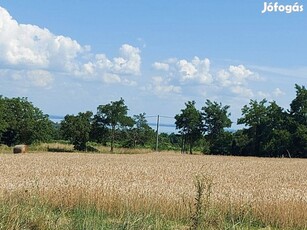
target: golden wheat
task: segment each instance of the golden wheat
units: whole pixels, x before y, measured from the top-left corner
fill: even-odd
[[[24,155],[16,155],[10,154],[0,155],[0,193],[2,198],[18,192],[27,195],[35,194],[60,205],[73,206],[81,202],[88,202],[111,212],[121,212],[128,207],[131,211],[146,210],[159,211],[171,217],[178,218],[188,216],[195,192],[193,183],[197,174],[203,174],[213,179],[212,202],[219,204],[221,212],[231,209],[235,212],[239,212],[243,208],[248,209],[260,220],[267,224],[274,223],[287,226],[307,226],[307,160],[299,159],[272,159],[240,157],[185,155],[169,152],[131,155],[67,153],[39,153]]]

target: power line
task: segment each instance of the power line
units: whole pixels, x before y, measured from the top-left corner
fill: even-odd
[[[166,116],[161,116],[159,117],[171,119],[176,119],[174,117]]]
[[[168,128],[176,127],[176,125],[171,123],[159,123],[159,126],[162,127],[170,127]],[[156,124],[158,123],[148,123],[149,126],[156,127]]]
[[[148,123],[149,126],[156,127],[156,150],[158,153],[159,149],[159,128],[161,127],[165,127],[174,128],[176,127],[175,123],[162,123],[160,122],[161,118],[171,119],[175,120],[175,118],[170,116],[162,115],[148,115],[150,116],[145,116],[145,118],[157,118],[157,119],[156,123],[150,122],[152,123]]]

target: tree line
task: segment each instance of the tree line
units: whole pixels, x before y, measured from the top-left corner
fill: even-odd
[[[303,86],[295,85],[296,92],[296,96],[292,101],[290,105],[290,109],[286,110],[278,105],[275,101],[268,102],[266,99],[260,101],[252,100],[242,108],[242,117],[237,120],[237,124],[246,125],[243,129],[238,130],[234,132],[227,131],[227,128],[231,127],[230,113],[228,112],[229,106],[224,106],[220,103],[214,102],[207,100],[204,106],[199,111],[195,106],[195,101],[190,101],[185,104],[185,108],[181,110],[181,113],[175,116],[177,129],[179,129],[182,137],[181,151],[186,152],[188,147],[190,154],[194,146],[202,142],[204,153],[230,155],[250,156],[271,157],[307,157],[307,89]]]
[[[272,157],[307,157],[307,91],[305,86],[295,85],[296,96],[292,101],[288,110],[281,107],[274,101],[269,102],[265,99],[260,101],[252,100],[241,109],[242,115],[236,123],[245,127],[235,131],[228,130],[233,123],[230,119],[229,106],[213,101],[207,100],[200,110],[196,108],[196,101],[189,101],[185,103],[185,107],[175,117],[175,123],[178,134],[173,133],[169,134],[163,133],[159,134],[159,150],[170,149],[179,150],[183,153],[192,153],[196,150],[208,154]],[[89,141],[110,146],[111,153],[115,147],[138,148],[155,148],[156,140],[156,132],[148,124],[145,113],[132,116],[128,116],[128,109],[123,98],[104,105],[99,105],[95,114],[90,111],[80,112],[76,115],[66,115],[60,123],[54,123],[39,109],[25,98],[11,98],[0,97],[0,143],[10,146],[21,143],[30,144],[37,142],[47,142],[53,140],[66,140],[73,144],[75,149],[82,151],[87,150]]]
[[[155,135],[155,131],[148,125],[145,112],[132,117],[128,116],[128,108],[125,104],[122,98],[118,101],[111,102],[105,105],[98,106],[96,115],[92,111],[80,112],[76,115],[66,115],[60,123],[55,123],[50,120],[49,117],[25,98],[8,98],[0,96],[0,144],[4,144],[10,146],[17,144],[23,143],[28,145],[39,142],[49,142],[55,140],[66,140],[73,144],[75,149],[82,151],[87,150],[87,142],[94,142],[110,146],[111,153],[115,146],[131,148],[136,147],[150,148],[154,146]]]

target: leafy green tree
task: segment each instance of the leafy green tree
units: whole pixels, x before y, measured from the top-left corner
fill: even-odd
[[[284,109],[277,105],[275,101],[269,103],[271,104],[266,108],[266,115],[267,119],[263,129],[263,151],[265,156],[276,157],[287,156],[289,155],[288,150],[290,147],[291,139],[291,135],[288,129],[289,120],[289,116],[284,110]]]
[[[207,100],[204,107],[202,107],[202,113],[201,113],[204,126],[203,128],[203,132],[206,133],[206,137],[209,142],[210,146],[210,152],[216,154],[230,154],[231,148],[231,142],[232,138],[230,133],[223,130],[230,127],[232,123],[229,118],[230,114],[228,111],[229,107],[228,105],[224,106],[220,103],[214,102]]]
[[[61,136],[60,125],[61,127],[60,123],[51,121],[53,129],[52,136],[52,140],[61,140]]]
[[[290,111],[291,123],[289,124],[289,128],[291,135],[292,133],[291,148],[291,152],[295,155],[299,157],[307,157],[307,90],[304,86],[300,86],[296,84],[295,87],[296,91],[296,95],[295,99],[291,102],[290,107]]]
[[[263,100],[259,102],[256,100],[251,100],[248,107],[246,104],[242,109],[242,113],[243,117],[238,119],[237,123],[240,124],[244,124],[249,127],[247,132],[249,137],[251,138],[251,148],[250,150],[252,155],[261,156],[262,152],[261,148],[261,144],[264,140],[265,136],[265,132],[264,131],[266,127],[268,117],[267,116],[267,108],[266,104],[268,100],[264,99]]]
[[[248,130],[246,129],[242,130],[241,128],[233,133],[233,137],[231,149],[231,153],[232,155],[245,156],[251,155],[250,148],[250,138],[247,133]]]
[[[92,112],[88,111],[84,113],[79,112],[77,116],[72,115],[66,115],[61,123],[61,131],[64,138],[68,140],[73,144],[75,149],[81,151],[85,151],[86,149],[86,144],[89,140],[90,130],[91,132],[91,126]]]
[[[238,124],[244,124],[249,127],[243,130],[243,134],[247,135],[249,139],[244,148],[242,148],[245,153],[248,152],[253,155],[260,156],[279,157],[283,156],[296,157],[307,157],[307,123],[306,119],[307,97],[307,92],[305,87],[296,86],[296,97],[290,105],[290,111],[287,112],[273,101],[267,105],[267,101],[265,99],[259,102],[252,100],[250,101],[249,106],[245,105],[242,110],[243,117],[238,120]]]
[[[186,108],[181,110],[181,113],[176,115],[175,118],[176,129],[179,129],[182,136],[182,152],[185,151],[185,148],[186,142],[189,146],[189,150],[190,154],[192,154],[194,143],[202,137],[202,122],[201,115],[200,111],[197,110],[195,106],[195,101],[187,101],[189,102],[185,103]]]
[[[179,150],[181,146],[181,138],[179,134],[172,133],[170,134],[169,135],[170,142],[173,147],[174,150]]]
[[[142,146],[144,147],[146,143],[150,145],[151,145],[153,140],[155,136],[155,131],[149,126],[147,121],[146,118],[146,113],[142,113],[138,115],[134,115],[133,120],[134,118],[135,125],[133,129],[132,130],[134,143],[134,147],[138,145]]]
[[[36,141],[47,141],[51,139],[53,131],[53,126],[47,115],[43,114],[44,113],[25,98],[1,98],[1,109],[2,123],[1,127],[2,129],[1,142],[10,146],[16,144],[20,143],[31,144]]]
[[[170,140],[169,134],[163,132],[161,133],[160,133],[158,137],[159,139],[159,150],[173,150],[173,146]]]
[[[125,104],[123,99],[122,98],[118,101],[111,101],[111,103],[104,105],[102,105],[98,106],[97,111],[97,116],[101,118],[102,122],[106,125],[111,128],[111,133],[110,131],[111,139],[111,150],[109,151],[113,152],[114,146],[115,137],[116,129],[118,129],[126,127],[131,127],[134,125],[134,121],[131,117],[127,116],[128,111],[128,107]]]
[[[296,128],[295,132],[292,137],[292,154],[293,152],[295,157],[307,158],[307,127],[306,125],[298,124]]]
[[[1,95],[0,98],[0,141],[2,136],[2,135],[5,130],[6,130],[7,126],[7,121],[5,119],[5,106],[4,97],[3,99]]]
[[[300,86],[296,84],[295,86],[296,92],[296,98],[291,102],[290,107],[290,114],[294,119],[297,122],[303,125],[307,125],[307,88],[306,90],[305,86]]]
[[[90,140],[95,142],[100,143],[106,146],[107,144],[109,134],[109,130],[102,117],[101,117],[96,114],[93,119],[92,122],[92,126],[90,134]]]

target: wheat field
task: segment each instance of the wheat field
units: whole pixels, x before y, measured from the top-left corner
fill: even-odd
[[[212,184],[212,190],[210,194],[210,205],[215,207],[219,216],[226,215],[230,212],[252,216],[267,226],[273,225],[283,227],[307,229],[307,160],[299,159],[273,159],[242,157],[188,155],[171,152],[154,153],[129,155],[119,154],[60,153],[36,153],[19,155],[7,154],[0,154],[0,194],[2,200],[17,193],[21,196],[30,196],[37,195],[54,204],[72,207],[81,202],[87,203],[112,213],[120,213],[127,209],[133,212],[158,212],[170,218],[177,219],[190,217],[195,194],[195,178],[200,175],[206,177]]]

